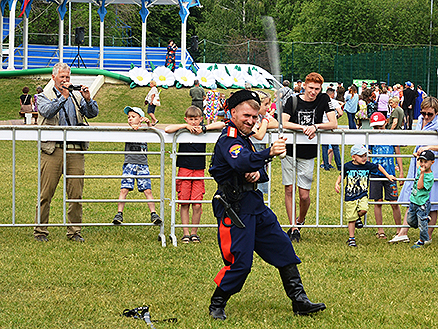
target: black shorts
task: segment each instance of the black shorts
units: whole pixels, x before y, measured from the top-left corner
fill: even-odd
[[[386,180],[382,181],[370,181],[370,188],[369,199],[373,199],[376,201],[382,199],[383,199],[383,190],[385,190],[385,200],[388,201],[395,201],[398,199],[398,195],[397,182],[392,182],[388,181],[385,177],[374,175],[369,176],[372,178],[382,178]]]
[[[147,114],[148,113],[155,113],[156,106],[152,104],[148,104]]]

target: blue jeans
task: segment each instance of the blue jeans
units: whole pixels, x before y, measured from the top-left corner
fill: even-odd
[[[420,232],[420,239],[424,242],[429,240],[428,229],[428,218],[431,206],[429,199],[424,205],[417,205],[410,201],[409,208],[407,217],[407,221],[410,226],[414,228],[419,228]]]
[[[330,168],[330,164],[328,158],[328,151],[329,145],[327,144],[322,144],[322,151],[323,165],[325,170],[329,170]],[[339,149],[339,145],[331,145],[332,147],[333,152],[335,161],[338,171],[341,171],[341,159]]]
[[[357,127],[355,121],[355,113],[351,113],[346,111],[348,120],[349,128],[350,129],[357,129]]]

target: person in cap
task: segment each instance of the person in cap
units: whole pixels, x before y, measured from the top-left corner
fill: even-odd
[[[303,85],[303,83],[301,79],[299,79],[298,81],[297,79],[296,85],[293,90],[294,92],[294,94],[303,94],[305,90],[304,89],[302,83]]]
[[[96,117],[99,112],[98,103],[91,98],[91,93],[87,86],[81,85],[80,91],[70,91],[68,87],[72,86],[70,80],[71,70],[69,65],[65,63],[58,63],[53,66],[52,74],[53,88],[49,88],[38,96],[37,102],[38,112],[37,125],[56,126],[77,126],[84,125],[84,120]],[[66,175],[70,176],[85,175],[85,155],[80,153],[67,153],[64,159],[64,143],[53,141],[41,141],[41,169],[40,218],[38,218],[38,204],[36,210],[35,223],[47,224],[49,220],[50,205],[63,171],[64,160],[66,165]],[[65,187],[68,199],[82,199],[84,183],[84,178],[67,178]],[[82,223],[82,203],[72,201],[68,208],[68,223]],[[81,234],[81,226],[67,226],[67,238],[80,243],[85,241]],[[47,242],[49,233],[47,226],[35,226],[34,231],[34,236],[37,241]],[[84,151],[88,149],[89,142],[67,141],[65,147],[69,150]]]
[[[428,223],[430,220],[429,214],[431,207],[430,198],[430,194],[434,181],[434,175],[431,168],[435,160],[435,156],[433,152],[429,150],[424,150],[417,155],[417,172],[411,193],[409,207],[407,217],[407,222],[411,228],[419,228],[420,234],[419,240],[411,248],[419,248],[423,247],[427,244],[432,243],[428,233]]]
[[[148,147],[147,142],[125,142],[125,160],[123,166],[123,176],[149,176],[150,174],[147,155]],[[128,117],[128,123],[134,130],[138,130],[144,121],[148,127],[152,126],[150,119],[146,118],[144,112],[141,108],[127,106],[124,108],[124,112]],[[144,193],[147,199],[152,200],[153,198],[151,190],[151,179],[146,177],[144,178],[136,178],[138,191]],[[129,191],[133,191],[135,179],[133,178],[123,178],[121,182],[121,188],[119,198],[119,200],[125,200]],[[151,222],[156,225],[161,224],[162,220],[155,210],[155,203],[151,201],[147,203],[151,214]],[[113,220],[113,224],[118,225],[122,224],[123,220],[123,213],[125,202],[121,201],[118,204],[118,211]],[[137,154],[139,152],[144,152],[144,154]],[[131,152],[137,152],[137,153],[129,153]]]
[[[260,101],[258,94],[253,91],[241,90],[232,95],[227,101],[231,114],[231,119],[228,126],[224,128],[215,146],[209,171],[218,185],[212,204],[214,213],[218,224],[218,241],[225,266],[220,270],[214,280],[217,286],[213,294],[209,308],[210,315],[215,319],[226,320],[225,307],[230,297],[241,290],[246,279],[251,270],[254,250],[263,260],[278,268],[287,296],[291,299],[294,313],[302,315],[316,312],[326,308],[325,304],[321,303],[315,304],[310,301],[305,293],[297,266],[301,261],[296,255],[290,240],[279,224],[276,215],[265,205],[262,192],[257,188],[257,184],[268,181],[268,176],[264,166],[275,156],[282,154],[286,151],[285,140],[281,139],[275,141],[272,146],[257,153],[249,137],[253,134],[252,129],[257,120]]]
[[[342,190],[340,185],[343,178],[346,178],[345,191],[345,217],[348,222],[349,239],[346,244],[350,247],[357,247],[355,236],[355,228],[363,228],[363,223],[361,219],[368,211],[368,186],[370,175],[373,172],[379,171],[392,182],[396,180],[394,176],[387,173],[385,169],[380,165],[369,162],[367,158],[368,151],[363,145],[357,144],[352,147],[350,152],[352,157],[352,161],[345,163],[343,172],[344,176],[339,175],[335,185],[335,189],[338,194]]]
[[[385,200],[390,202],[394,221],[396,225],[401,225],[401,211],[399,205],[394,203],[398,198],[398,191],[397,182],[392,182],[387,180],[380,171],[371,174],[371,178],[379,179],[370,181],[370,191],[369,198],[379,202],[383,202],[383,190],[385,193]],[[386,155],[392,155],[396,153],[396,147],[392,145],[370,145],[369,149],[372,154],[383,156],[373,156],[370,162],[381,165],[389,174],[395,176],[396,174],[394,158]],[[374,214],[376,222],[378,226],[376,237],[380,239],[387,239],[382,226],[383,222],[382,208],[383,204],[374,204]],[[386,120],[384,115],[380,112],[374,112],[370,118],[370,126],[375,130],[385,130],[386,126]],[[404,178],[402,171],[399,178]],[[397,228],[397,232],[398,234],[401,228]]]
[[[404,112],[405,129],[410,130],[412,130],[413,117],[415,100],[417,96],[417,92],[411,89],[412,85],[413,84],[409,81],[408,80],[405,84],[405,88],[403,91],[402,108]]]

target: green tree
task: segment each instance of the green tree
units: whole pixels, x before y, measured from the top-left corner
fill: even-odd
[[[279,0],[277,4],[276,16],[278,21],[279,39],[289,43],[295,42],[293,46],[283,46],[282,59],[282,68],[289,72],[292,65],[295,76],[303,77],[309,71],[316,70],[333,80],[337,79],[336,66],[343,64],[336,61],[337,56],[347,56],[360,53],[379,53],[378,61],[384,60],[382,50],[388,49],[400,49],[402,45],[423,44],[429,44],[430,1],[421,0],[402,0],[397,2],[386,0],[377,1],[367,0],[353,0],[348,2],[339,0],[317,0],[297,2],[290,2]],[[382,67],[373,68],[367,67],[367,58],[364,58],[362,70],[372,72],[380,78],[384,78],[384,74]],[[359,64],[349,61],[346,68],[349,74],[349,79],[361,68]],[[289,67],[285,67],[285,58],[293,58],[293,65],[291,60]],[[394,44],[399,46],[387,46],[383,49],[381,44]],[[438,41],[434,30],[432,41]],[[303,44],[299,42],[313,43],[315,44]],[[434,27],[438,23],[434,20]]]

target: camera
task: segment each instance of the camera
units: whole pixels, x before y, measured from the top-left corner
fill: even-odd
[[[70,92],[75,91],[73,90],[79,91],[83,88],[82,87],[81,85],[70,85],[68,88],[68,89]]]

